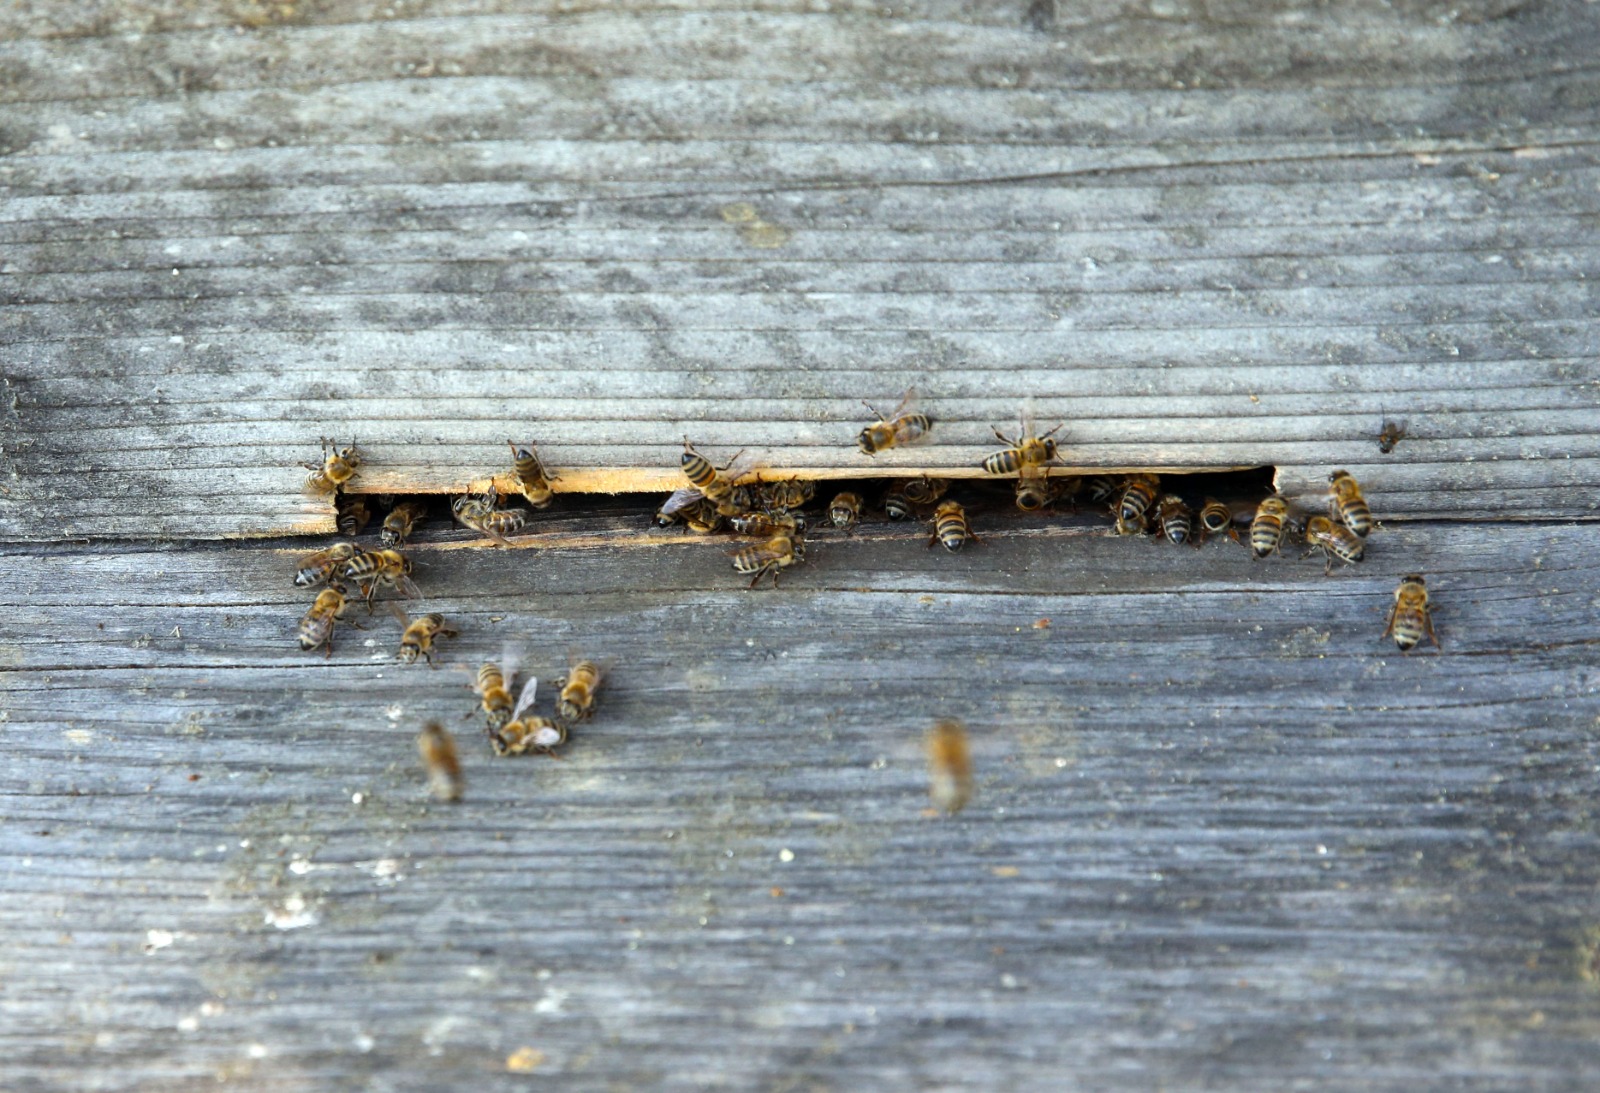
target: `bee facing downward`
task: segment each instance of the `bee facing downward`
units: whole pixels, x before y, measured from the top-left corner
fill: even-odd
[[[934,519],[935,529],[927,544],[930,549],[937,543],[952,552],[960,550],[967,541],[982,542],[972,531],[963,507],[958,502],[952,500],[942,502],[935,510]]]
[[[298,639],[301,648],[307,652],[320,646],[325,648],[325,658],[331,656],[332,638],[336,621],[343,617],[348,607],[348,601],[343,591],[336,588],[328,588],[321,591],[299,624]]]
[[[1429,603],[1429,595],[1422,575],[1414,574],[1403,577],[1394,595],[1394,604],[1384,636],[1392,636],[1398,648],[1407,653],[1427,635],[1437,648],[1443,650],[1434,630]]]
[[[437,800],[448,802],[461,800],[464,784],[456,745],[453,736],[437,722],[429,722],[418,736],[418,750],[428,777],[430,791]]]
[[[396,604],[391,602],[388,607],[404,628],[398,659],[404,664],[413,664],[420,654],[432,668],[432,644],[437,638],[458,636],[458,631],[444,626],[444,616],[435,612],[413,620]]]
[[[560,683],[560,690],[556,706],[557,713],[560,719],[570,723],[585,720],[593,714],[595,699],[602,677],[601,669],[592,661],[578,660],[571,667],[568,674]]]
[[[870,455],[919,440],[931,430],[933,422],[926,414],[915,411],[915,389],[909,389],[891,416],[887,418],[863,400],[863,405],[877,417],[878,421],[862,430],[858,437],[858,446],[864,454]]]
[[[1289,513],[1288,504],[1280,497],[1275,495],[1261,500],[1249,529],[1249,541],[1254,559],[1263,559],[1275,552],[1280,551],[1284,536],[1284,522]]]
[[[928,733],[926,744],[929,772],[929,794],[935,805],[947,813],[956,813],[970,800],[972,793],[972,761],[966,732],[960,722],[952,719],[942,719]]]
[[[1341,520],[1346,527],[1358,537],[1365,539],[1371,530],[1372,522],[1370,510],[1357,482],[1346,470],[1336,470],[1330,476],[1330,517]]]
[[[852,492],[840,492],[832,501],[829,508],[829,518],[833,526],[841,530],[850,530],[858,523],[862,506],[862,500],[859,494]]]

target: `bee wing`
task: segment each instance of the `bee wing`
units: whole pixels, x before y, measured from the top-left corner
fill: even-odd
[[[325,561],[346,559],[354,555],[356,549],[353,543],[341,542],[307,556],[300,561],[300,568],[317,565]]]
[[[892,421],[914,410],[917,404],[917,393],[915,387],[910,387],[906,391],[900,402],[891,414],[888,420]]]
[[[397,620],[403,629],[409,627],[410,621],[406,613],[398,604],[393,601],[388,601],[388,605],[390,612]]]
[[[1019,440],[1036,436],[1036,423],[1033,399],[1029,397],[1023,401],[1019,413],[1019,419],[1020,429]]]
[[[515,676],[520,666],[520,652],[517,646],[512,642],[508,641],[503,645],[499,665],[504,680],[504,684],[508,690],[512,687]]]
[[[532,707],[536,696],[538,680],[536,675],[530,677],[524,685],[515,703],[511,716],[511,720],[515,721],[520,719],[523,713]]]
[[[421,590],[411,577],[402,574],[396,579],[395,586],[401,595],[410,598],[420,597]]]
[[[684,487],[673,492],[659,510],[662,515],[672,515],[691,507],[703,499],[704,495],[697,489],[690,487]]]
[[[748,452],[742,452],[733,459],[726,470],[720,473],[728,482],[737,482],[740,478],[750,474],[761,466],[759,457]]]

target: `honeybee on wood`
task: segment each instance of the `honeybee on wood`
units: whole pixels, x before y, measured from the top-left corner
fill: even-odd
[[[410,576],[413,566],[411,559],[398,550],[385,548],[375,551],[358,551],[346,561],[340,571],[341,579],[357,582],[370,611],[373,596],[379,584],[394,587],[401,595],[409,597],[420,595],[420,590]]]
[[[1284,535],[1284,523],[1289,511],[1288,505],[1281,497],[1274,495],[1261,501],[1249,529],[1249,541],[1254,558],[1263,559],[1275,552],[1280,551]]]
[[[1225,533],[1236,542],[1240,541],[1239,535],[1233,524],[1233,515],[1230,508],[1213,498],[1207,497],[1198,517],[1200,532],[1199,541],[1203,542],[1208,535],[1217,535]]]
[[[751,512],[732,517],[728,521],[731,528],[738,534],[757,536],[769,536],[783,533],[804,532],[807,528],[807,523],[803,514],[784,511],[785,512]]]
[[[681,522],[690,530],[702,534],[707,534],[718,530],[723,520],[717,510],[717,506],[706,499],[700,491],[692,487],[683,487],[671,494],[656,513],[654,520],[657,527],[666,528]]]
[[[1075,493],[1082,480],[1080,476],[1052,479],[1044,467],[1023,467],[1018,472],[1015,489],[1015,502],[1019,509],[1026,512],[1037,511],[1046,507],[1064,495]]]
[[[1159,499],[1157,520],[1159,529],[1166,539],[1177,546],[1191,541],[1193,528],[1193,512],[1177,494],[1166,494]]]
[[[474,688],[480,699],[480,707],[485,716],[486,724],[491,735],[504,727],[512,718],[513,700],[509,689],[514,681],[516,669],[516,657],[508,646],[499,662],[483,662],[476,674]]]
[[[763,542],[743,547],[731,553],[733,567],[737,572],[754,574],[749,587],[754,588],[764,574],[771,574],[773,587],[777,588],[779,572],[783,569],[801,562],[805,559],[805,540],[800,532],[785,532],[773,536]]]
[[[380,545],[387,548],[399,547],[409,541],[418,526],[426,520],[427,506],[419,501],[404,501],[394,507],[384,519],[379,535]]]
[[[963,507],[958,502],[949,499],[939,504],[934,513],[934,531],[927,544],[930,549],[937,543],[952,552],[959,550],[968,541],[977,542],[981,541],[972,531]]]
[[[1377,445],[1381,453],[1386,454],[1391,453],[1397,444],[1407,436],[1406,422],[1387,419],[1386,411],[1377,439]]]
[[[1353,533],[1350,529],[1324,516],[1313,516],[1306,522],[1305,537],[1309,550],[1321,549],[1325,557],[1325,574],[1332,574],[1332,562],[1335,556],[1347,564],[1359,562],[1363,558],[1364,541]]]
[[[926,505],[937,501],[947,493],[950,486],[950,480],[941,478],[931,478],[925,474],[916,478],[907,480],[900,485],[899,492],[914,505]]]
[[[298,630],[298,640],[302,650],[309,651],[321,646],[325,648],[325,658],[331,655],[332,637],[336,621],[343,617],[348,607],[348,601],[344,593],[336,588],[328,588],[321,591],[311,607],[301,619]]]
[[[577,660],[571,666],[567,676],[559,682],[560,689],[556,705],[556,712],[560,720],[569,723],[579,722],[592,716],[597,692],[602,679],[602,671],[594,662],[587,660]]]
[[[895,487],[884,494],[882,502],[885,514],[890,520],[898,521],[910,518],[916,513],[911,502],[899,488]]]
[[[525,447],[520,447],[508,439],[507,443],[512,452],[514,473],[519,486],[519,491],[533,509],[543,509],[551,503],[554,493],[549,482],[560,481],[559,477],[548,473],[537,456],[536,449],[532,443]]]
[[[1159,476],[1152,474],[1133,474],[1126,479],[1116,505],[1116,514],[1122,523],[1144,525],[1156,499],[1159,487]]]
[[[567,724],[531,712],[537,690],[537,678],[530,678],[524,686],[506,723],[498,728],[491,728],[489,734],[491,745],[498,756],[514,756],[532,752],[555,757],[555,749],[567,741],[569,732]]]
[[[464,783],[454,737],[437,722],[428,722],[417,738],[418,751],[428,778],[429,790],[436,799],[443,802],[453,802],[461,800]]]
[[[507,536],[521,530],[526,525],[530,512],[525,509],[497,509],[499,495],[493,484],[480,496],[467,495],[456,499],[452,503],[452,510],[458,522],[470,529],[484,535],[500,545],[511,546]]]
[[[859,494],[846,491],[836,495],[829,507],[829,518],[834,527],[843,530],[850,530],[859,522],[862,505],[862,500]]]
[[[1017,437],[1008,437],[992,426],[995,437],[1012,447],[992,454],[984,459],[981,465],[986,472],[993,475],[1010,474],[1024,467],[1042,467],[1056,458],[1057,446],[1051,436],[1065,425],[1059,424],[1041,436],[1036,436],[1031,408],[1025,405],[1020,414],[1020,430]]]
[[[878,421],[862,430],[858,437],[858,444],[861,451],[869,456],[888,449],[912,443],[923,437],[932,429],[932,420],[925,414],[915,411],[915,389],[909,389],[888,419],[864,400],[862,404],[877,417]]]
[[[1149,514],[1145,513],[1132,520],[1125,520],[1121,515],[1117,514],[1110,534],[1117,536],[1142,536],[1149,533]]]
[[[718,468],[694,449],[689,439],[684,437],[684,450],[680,458],[680,469],[691,486],[700,491],[703,496],[721,506],[729,500],[734,488],[734,481],[742,472],[736,468],[744,451],[737,452],[723,467]],[[723,512],[724,516],[734,512]]]
[[[312,471],[306,481],[307,489],[317,494],[328,495],[335,494],[356,475],[361,460],[354,444],[342,449],[336,448],[333,441],[322,437],[323,461],[321,465],[308,463],[302,465]]]
[[[756,504],[767,509],[786,510],[800,508],[815,497],[816,483],[792,478],[786,481],[763,483],[757,487]]]
[[[1088,479],[1084,487],[1093,503],[1110,505],[1115,497],[1119,496],[1126,482],[1122,477],[1107,475],[1097,475]]]
[[[346,497],[339,503],[336,525],[339,532],[352,538],[360,534],[370,521],[371,515],[365,501],[360,498],[350,498]]]
[[[328,582],[344,563],[356,554],[359,548],[353,543],[341,542],[303,558],[294,578],[294,586],[305,588],[317,587]]]
[[[944,719],[937,722],[927,734],[926,746],[929,774],[929,794],[934,804],[944,812],[952,814],[960,810],[971,798],[973,785],[971,753],[967,735],[961,722],[951,719]]]
[[[1398,648],[1403,652],[1408,652],[1426,636],[1442,651],[1442,647],[1435,633],[1429,603],[1429,597],[1422,574],[1413,574],[1403,577],[1394,595],[1394,605],[1383,637],[1392,636]]]
[[[433,613],[411,620],[399,606],[391,601],[390,610],[403,627],[403,631],[398,658],[403,663],[412,665],[420,654],[432,668],[431,652],[436,638],[455,638],[459,632],[444,625],[444,615]]]
[[[1344,526],[1358,537],[1364,539],[1371,531],[1372,519],[1368,505],[1356,480],[1346,470],[1336,470],[1329,477],[1330,489],[1329,515],[1343,522]]]

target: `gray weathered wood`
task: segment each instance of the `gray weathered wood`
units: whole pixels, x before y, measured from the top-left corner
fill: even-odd
[[[1288,493],[1312,491],[1332,466],[1349,466],[1394,516],[1593,517],[1600,489],[1593,229],[1600,204],[1594,100],[1600,13],[1584,3],[1388,6],[1033,4],[720,8],[433,3],[380,13],[362,3],[223,5],[65,3],[0,12],[0,534],[9,538],[223,536],[326,530],[330,513],[298,491],[319,435],[355,436],[371,457],[363,489],[446,491],[502,469],[505,436],[535,437],[574,490],[655,489],[668,482],[683,432],[713,452],[747,446],[802,474],[973,467],[1028,395],[1046,420],[1065,420],[1069,463],[1113,467],[1278,466]],[[915,383],[940,421],[932,444],[871,462],[853,452],[863,396],[885,405]],[[1382,457],[1372,441],[1384,413],[1407,419],[1413,437]]]
[[[525,1088],[505,1061],[524,1046],[542,1053],[535,1076],[575,1089],[1585,1089],[1600,1061],[1595,1033],[1600,841],[1596,836],[1600,527],[1407,525],[1375,533],[1368,563],[1327,578],[1316,560],[1255,562],[1224,542],[1193,551],[1107,537],[1092,518],[1030,520],[978,509],[987,544],[955,556],[923,548],[919,529],[874,524],[850,539],[815,536],[810,560],[774,592],[745,593],[715,540],[646,536],[644,514],[552,519],[538,550],[460,550],[461,533],[433,527],[416,550],[423,599],[464,626],[436,671],[394,664],[395,623],[381,612],[324,660],[293,648],[293,623],[308,597],[288,584],[301,544],[0,548],[4,889],[0,910],[0,1084],[9,1090]],[[462,667],[495,655],[510,637],[550,676],[573,648],[616,662],[600,712],[557,761],[494,761],[472,733]],[[955,819],[927,817],[917,735],[936,714],[963,716],[980,744],[977,798]],[[1427,572],[1446,651],[1402,657],[1379,636],[1396,576]],[[455,808],[428,801],[410,738],[425,717],[449,718],[466,745],[468,798]]]

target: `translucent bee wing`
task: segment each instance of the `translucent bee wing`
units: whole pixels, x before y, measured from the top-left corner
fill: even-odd
[[[511,716],[511,720],[515,721],[520,719],[525,711],[529,710],[533,706],[536,695],[538,680],[536,676],[531,676],[523,687],[514,706]]]
[[[913,411],[917,404],[917,393],[915,387],[910,387],[906,391],[900,402],[889,416],[888,420],[892,421]]]
[[[664,515],[671,515],[693,506],[704,499],[704,495],[697,489],[690,487],[685,487],[674,491],[658,511]]]
[[[1036,436],[1036,422],[1032,397],[1024,399],[1019,412],[1019,419],[1020,427],[1019,440]]]
[[[400,594],[409,598],[415,598],[421,596],[421,589],[410,576],[402,575],[395,580],[395,587]]]
[[[411,621],[404,610],[394,601],[388,601],[387,604],[391,614],[395,617],[400,624],[402,628],[408,628]]]
[[[512,686],[517,672],[520,666],[520,651],[513,642],[508,641],[503,645],[500,659],[498,663],[504,682],[504,686],[509,690]]]
[[[721,472],[723,478],[730,482],[736,482],[741,478],[757,470],[760,465],[759,456],[746,452],[742,452],[731,461],[726,470]]]

